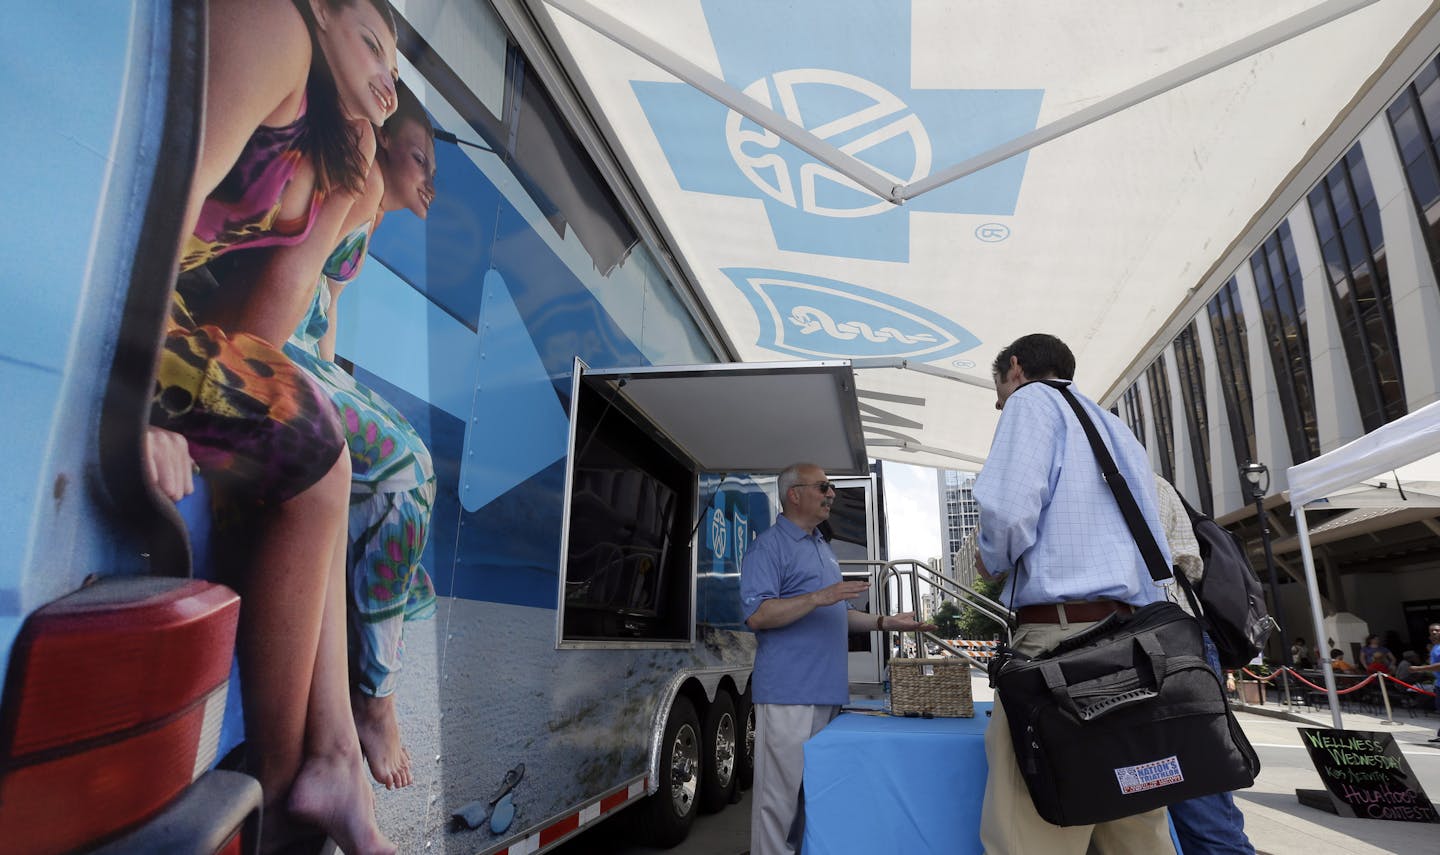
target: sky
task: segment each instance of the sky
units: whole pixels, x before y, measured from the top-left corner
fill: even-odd
[[[938,488],[940,470],[886,461],[884,465],[884,499],[886,511],[887,537],[890,559],[916,559],[922,561],[941,556],[943,549],[940,520]],[[901,596],[898,610],[914,608],[907,596]],[[931,588],[922,581],[920,586],[922,595]]]
[[[887,540],[891,559],[911,558],[923,561],[942,555],[942,547],[938,500],[938,470],[887,461],[884,464],[884,488],[887,519]]]

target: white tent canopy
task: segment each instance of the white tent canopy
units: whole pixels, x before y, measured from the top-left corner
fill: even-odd
[[[1295,513],[1316,638],[1324,638],[1323,618],[1305,509],[1309,507],[1374,507],[1382,503],[1397,507],[1412,505],[1431,507],[1440,488],[1440,424],[1440,401],[1377,429],[1344,446],[1288,469],[1289,499]],[[1327,658],[1321,657],[1335,728],[1342,727],[1333,673]]]
[[[1440,404],[1432,404],[1373,431],[1333,451],[1288,469],[1289,501],[1297,507],[1328,499],[1328,507],[1350,507],[1335,501],[1336,496],[1352,494],[1383,480],[1395,495],[1393,501],[1401,505],[1407,500],[1399,494],[1409,484],[1440,482],[1440,415]],[[1423,487],[1419,487],[1419,492],[1430,492]]]
[[[1133,373],[1136,360],[1169,343],[1175,319],[1191,314],[1245,256],[1259,215],[1274,208],[1281,192],[1436,10],[1427,0],[1222,0],[1176,4],[1129,0],[1084,5],[1040,0],[962,3],[869,0],[506,0],[528,9],[643,202],[655,212],[663,236],[735,360],[876,360],[913,369],[869,368],[856,372],[868,448],[872,456],[943,467],[984,461],[995,424],[989,366],[998,350],[1020,335],[1041,330],[1060,336],[1076,351],[1079,389],[1099,398]]]

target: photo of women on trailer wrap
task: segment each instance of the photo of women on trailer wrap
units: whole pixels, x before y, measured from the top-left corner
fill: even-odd
[[[488,852],[552,841],[637,802],[652,839],[675,838],[701,807],[719,808],[739,781],[743,707],[754,643],[748,632],[707,624],[688,540],[708,496],[697,495],[694,475],[677,464],[661,467],[642,426],[600,406],[589,410],[601,433],[571,439],[574,359],[599,368],[713,362],[713,352],[520,50],[484,3],[441,14],[442,4],[408,4],[398,11],[401,74],[431,117],[435,135],[433,200],[423,220],[403,210],[388,215],[369,237],[368,261],[338,296],[334,360],[402,415],[432,457],[435,484],[427,543],[419,562],[435,583],[434,618],[406,624],[393,704],[399,733],[409,760],[410,787],[376,794],[380,826],[402,850]],[[712,780],[673,780],[672,767],[698,760],[708,750],[726,765],[707,764]],[[562,548],[567,516],[578,538]]]
[[[697,812],[722,809],[750,779],[748,686],[755,640],[738,619],[739,561],[777,512],[772,477],[707,470],[605,372],[716,364],[715,340],[622,200],[536,68],[487,2],[311,0],[132,2],[93,16],[51,8],[5,43],[28,69],[20,110],[39,134],[5,171],[26,209],[61,214],[74,234],[5,244],[27,290],[14,291],[1,369],[21,403],[19,433],[47,438],[5,474],[6,493],[34,501],[4,521],[13,542],[49,544],[3,570],[4,747],[0,807],[0,838],[61,852],[102,840],[151,852],[178,840],[238,838],[266,849],[320,832],[352,851],[536,852],[625,809],[639,835],[657,844],[679,841]],[[61,727],[37,675],[81,673],[56,702],[73,711],[116,705],[105,686],[128,685],[144,711],[27,743],[28,728]],[[94,655],[58,662],[47,640],[79,628],[88,613],[126,635],[93,635]],[[806,375],[811,381],[854,398],[847,367],[835,362]],[[340,757],[343,780],[315,788],[314,757]],[[64,796],[84,784],[98,807],[76,822]],[[77,68],[108,84],[55,95]],[[158,623],[147,609],[172,608],[205,619]],[[74,235],[83,235],[91,260],[72,265]],[[130,754],[94,753],[97,733]],[[151,646],[171,659],[115,658]],[[73,779],[48,756],[91,770]],[[68,179],[38,184],[29,169]]]
[[[697,516],[694,476],[677,468],[657,473],[643,430],[611,413],[585,446],[572,491],[572,531],[595,542],[584,556],[571,551],[568,575],[561,577],[574,358],[598,367],[710,362],[715,358],[537,78],[487,7],[479,3],[448,19],[422,3],[397,9],[400,81],[415,94],[434,130],[432,202],[422,211],[396,209],[370,231],[364,262],[334,299],[333,363],[401,417],[432,461],[434,483],[428,524],[402,529],[396,559],[417,541],[424,552],[393,564],[395,574],[426,573],[434,584],[433,619],[404,624],[403,646],[393,655],[391,701],[407,787],[376,793],[379,825],[403,852],[442,846],[457,852],[501,849],[603,799],[611,812],[661,786],[652,767],[656,725],[665,726],[686,672],[704,672],[681,750],[703,751],[707,735],[703,715],[728,703],[725,752],[733,757],[753,644],[748,633],[706,625],[696,608],[687,538]],[[364,431],[346,430],[357,486],[351,493],[350,564],[364,548],[354,516],[374,493],[359,486]],[[670,835],[702,796],[698,779],[680,788],[684,811],[656,833]],[[351,619],[352,679],[358,677],[353,649],[364,620]],[[727,800],[736,772],[733,761],[719,795]],[[677,816],[666,788],[660,817]],[[633,529],[630,543],[613,543],[624,529]],[[352,573],[348,602],[360,599]]]

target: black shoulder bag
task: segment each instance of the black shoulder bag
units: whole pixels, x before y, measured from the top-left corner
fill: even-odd
[[[1173,603],[1163,600],[1126,615],[1116,614],[1031,660],[1009,651],[991,676],[1009,723],[1016,758],[1037,812],[1047,821],[1060,826],[1085,825],[1122,818],[1200,796],[1250,787],[1260,768],[1259,759],[1230,711],[1221,681],[1205,660],[1200,624]],[[1041,381],[1059,390],[1075,412],[1093,448],[1102,471],[1155,581],[1172,576],[1125,480],[1086,411],[1065,383]]]

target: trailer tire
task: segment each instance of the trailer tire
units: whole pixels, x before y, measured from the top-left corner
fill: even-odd
[[[753,785],[755,738],[755,712],[750,688],[748,686],[745,692],[739,699],[737,717],[741,725],[739,732],[740,738],[736,758],[735,769],[736,787],[741,790],[749,790]]]
[[[697,812],[697,795],[700,788],[704,763],[700,723],[692,702],[682,695],[675,698],[665,724],[660,749],[656,792],[636,806],[633,827],[637,837],[642,841],[657,848],[670,848],[685,840]]]
[[[738,758],[743,737],[732,697],[726,689],[719,689],[706,714],[703,732],[702,777],[699,799],[700,810],[704,813],[716,813],[729,804],[736,787]]]

